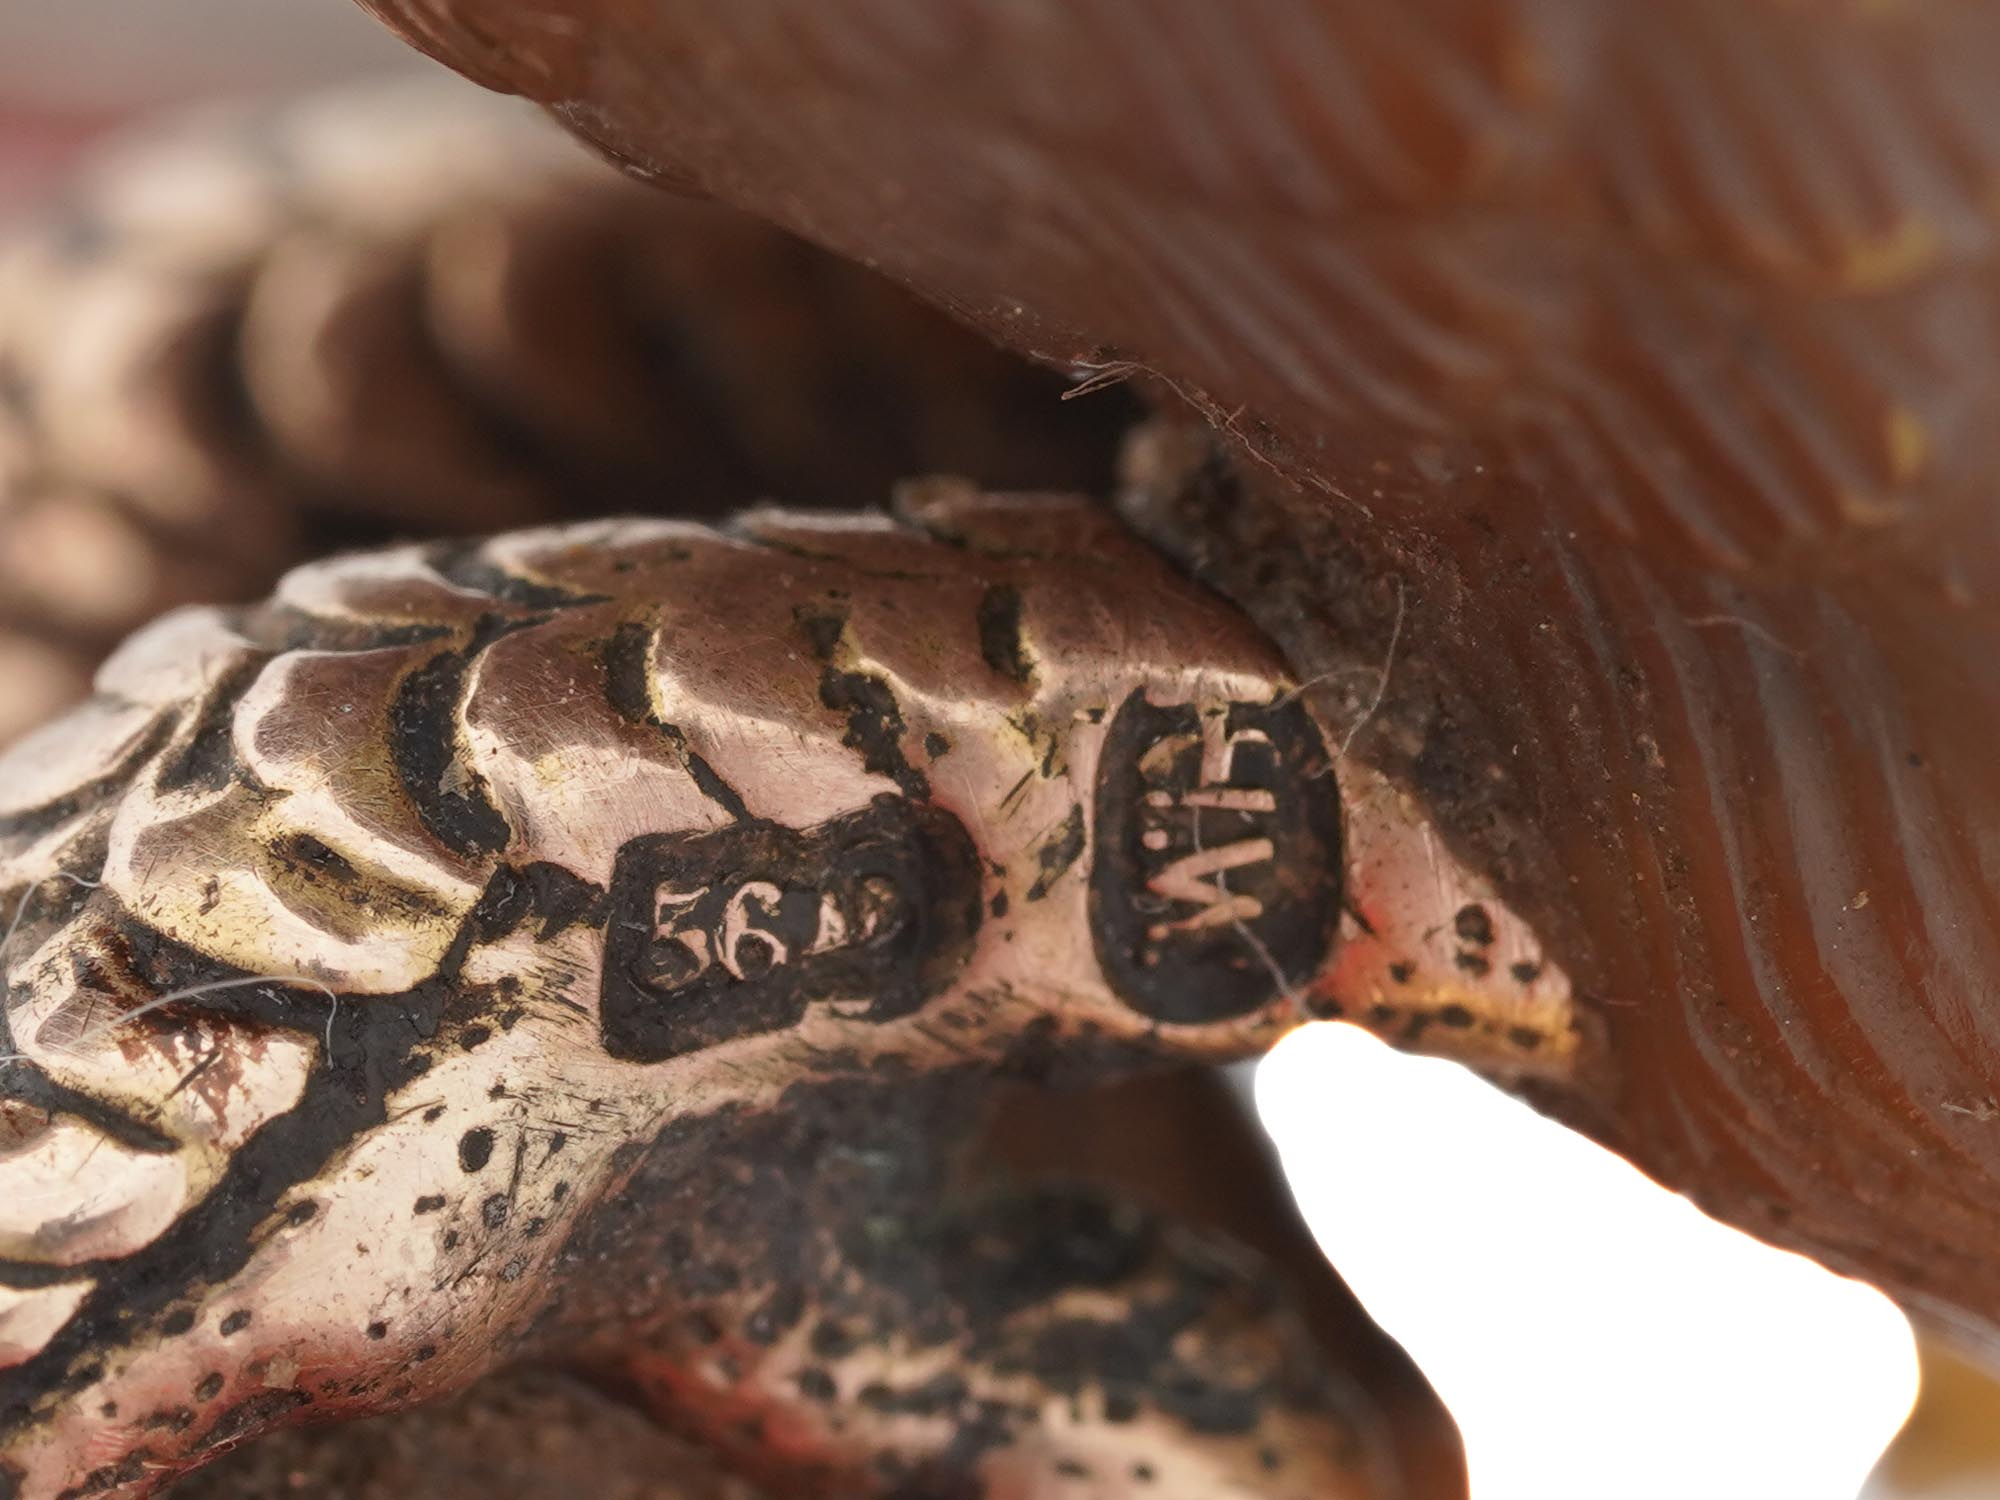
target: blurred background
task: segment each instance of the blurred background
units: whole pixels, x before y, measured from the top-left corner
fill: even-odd
[[[1768,1500],[1968,1500],[2000,1494],[2000,1397],[1985,1375],[1935,1349],[1919,1353],[1908,1324],[1878,1293],[1717,1225],[1611,1157],[1446,1063],[1401,1057],[1348,1027],[1314,1026],[1292,1038],[1256,1073],[1253,1094],[1315,1233],[1372,1313],[1414,1354],[1457,1417],[1466,1441],[1476,1500]],[[0,10],[0,217],[34,200],[96,139],[147,114],[212,99],[289,95],[339,78],[437,71],[340,0],[12,0]]]
[[[0,12],[0,202],[19,196],[59,167],[65,156],[104,129],[138,112],[245,92],[284,93],[352,76],[421,69],[426,64],[344,0],[271,3],[267,0],[175,0],[171,6],[150,5],[143,0],[11,0]]]

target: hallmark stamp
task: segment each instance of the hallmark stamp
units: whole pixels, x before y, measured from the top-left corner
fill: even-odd
[[[618,855],[612,884],[601,1001],[603,1040],[611,1055],[639,1062],[659,1062],[732,1039],[795,1025],[813,1002],[866,1001],[863,1019],[884,1020],[910,1013],[947,985],[968,952],[982,916],[976,851],[962,825],[942,808],[884,796],[865,809],[804,831],[750,822],[704,834],[646,836],[627,843]]]
[[[1342,888],[1340,805],[1323,737],[1302,704],[1225,702],[1157,706],[1140,690],[1119,707],[1106,737],[1098,783],[1091,896],[1097,957],[1107,978],[1128,1005],[1163,1022],[1201,1024],[1246,1014],[1308,980],[1329,953],[1337,932]]]

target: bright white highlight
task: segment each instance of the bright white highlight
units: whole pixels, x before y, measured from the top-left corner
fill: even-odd
[[[1257,1071],[1256,1100],[1315,1234],[1371,1312],[1411,1350],[1457,1418],[1467,1445],[1473,1500],[1853,1500],[1913,1403],[1918,1380],[1914,1341],[1905,1319],[1881,1294],[1718,1224],[1621,1161],[1448,1063],[1402,1056],[1352,1026],[1314,1025],[1286,1040]]]

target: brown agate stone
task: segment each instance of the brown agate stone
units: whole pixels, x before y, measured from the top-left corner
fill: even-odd
[[[1977,1336],[2000,1330],[2000,768],[1993,475],[2000,470],[2000,309],[1993,279],[2000,152],[2000,12],[1990,7],[1693,0],[1656,4],[1321,0],[1060,4],[636,0],[369,0],[418,44],[488,85],[528,94],[641,176],[697,186],[895,275],[1019,349],[1095,371],[1157,374],[1227,438],[1229,474],[1157,450],[1137,480],[1146,519],[1283,641],[1304,678],[1388,664],[1388,687],[1353,752],[1402,781],[1548,938],[1597,1029],[1582,1068],[1546,1101],[1733,1222],[1888,1285],[1909,1305]]]

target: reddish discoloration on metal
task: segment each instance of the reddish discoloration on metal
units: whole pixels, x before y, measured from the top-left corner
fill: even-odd
[[[1348,761],[1340,768],[1347,833],[1348,906],[1338,949],[1312,988],[1341,1014],[1403,1046],[1458,1058],[1500,1077],[1533,1077],[1560,1082],[1573,1077],[1584,1036],[1568,978],[1526,921],[1450,852],[1413,797],[1361,763]]]

